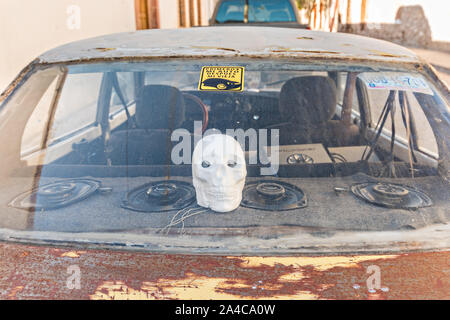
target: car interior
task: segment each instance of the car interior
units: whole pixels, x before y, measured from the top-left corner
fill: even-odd
[[[194,85],[175,85],[142,71],[109,71],[100,73],[96,80],[98,93],[92,83],[80,80],[74,88],[85,86],[98,94],[94,102],[88,101],[94,121],[85,121],[85,127],[66,129],[79,117],[87,117],[87,106],[82,113],[67,113],[67,118],[43,108],[41,120],[35,117],[39,105],[21,120],[22,140],[21,161],[7,176],[23,181],[22,188],[5,189],[3,203],[8,203],[8,210],[33,212],[33,219],[26,219],[25,229],[77,232],[88,231],[158,230],[172,223],[181,210],[195,210],[195,191],[192,186],[192,167],[190,163],[173,163],[172,152],[183,139],[190,142],[190,153],[202,134],[230,129],[264,133],[267,145],[262,147],[267,154],[271,153],[273,135],[278,131],[279,153],[279,167],[271,175],[262,175],[260,170],[271,166],[260,159],[261,144],[252,144],[250,136],[243,140],[247,171],[242,204],[237,210],[240,214],[226,213],[219,216],[200,214],[181,226],[190,227],[238,228],[248,226],[288,225],[351,230],[393,230],[424,227],[442,216],[442,212],[430,209],[435,204],[444,203],[446,195],[431,198],[434,189],[443,186],[433,181],[439,174],[439,123],[429,123],[430,114],[420,110],[420,105],[437,105],[436,95],[396,90],[377,91],[375,98],[355,71],[288,72],[274,79],[264,80],[261,86],[253,86],[251,72],[243,91],[200,91]],[[64,88],[57,99],[50,94],[49,101],[63,109],[82,101],[64,93]],[[64,72],[48,80],[48,90],[71,85],[71,73]],[[45,134],[31,134],[30,123],[41,125]],[[421,220],[406,213],[411,210],[421,210]],[[424,120],[429,125],[422,133],[416,127]],[[35,147],[24,147],[28,139],[39,141]],[[400,202],[391,193],[410,194]],[[337,209],[332,213],[326,204],[331,201]],[[258,153],[257,163],[250,162],[254,152]],[[371,197],[373,186],[381,196]],[[42,92],[34,102],[46,99]],[[428,132],[433,139],[420,140]],[[281,192],[278,198],[273,198],[273,192]],[[414,180],[414,188],[407,184]],[[433,140],[436,145],[426,145]]]
[[[186,129],[185,136],[193,141],[195,137],[211,129],[218,130],[224,133],[228,129],[258,130],[267,128],[268,142],[273,129],[279,130],[279,145],[291,148],[309,146],[317,156],[313,163],[289,163],[280,158],[280,167],[288,167],[289,175],[323,176],[351,174],[352,166],[365,166],[367,170],[385,166],[387,162],[408,163],[408,143],[390,134],[380,134],[367,161],[363,161],[361,150],[367,152],[378,128],[371,122],[363,85],[358,79],[352,87],[338,91],[338,78],[347,75],[331,72],[327,74],[294,76],[283,82],[279,90],[232,92],[185,90],[166,84],[146,84],[136,79],[143,78],[144,74],[134,74],[133,79],[137,80],[133,85],[134,99],[125,100],[115,73],[106,73],[101,81],[105,84],[105,98],[97,100],[104,111],[97,111],[98,119],[94,126],[99,128],[96,139],[69,135],[69,141],[73,141],[71,151],[53,160],[51,150],[47,153],[46,164],[62,165],[66,164],[120,166],[169,166],[173,164],[170,158],[172,149],[180,140],[170,139],[175,129]],[[414,155],[416,172],[421,175],[421,165],[426,175],[432,168],[436,169],[436,160],[422,152],[417,145],[417,132],[411,130],[410,143],[415,139]],[[352,99],[345,107],[338,101],[339,95],[349,94],[351,90]],[[383,145],[390,145],[392,139],[396,145],[398,152],[391,156],[389,148],[385,149]],[[202,123],[201,132],[195,132],[194,121]],[[58,149],[58,140],[49,144],[49,149]],[[407,171],[397,170],[397,175],[411,176]],[[252,151],[246,140],[245,150],[247,154]],[[351,116],[345,122],[342,117],[345,112]],[[345,153],[353,161],[347,161],[346,156],[338,151]],[[309,168],[303,172],[302,167]],[[117,96],[114,103],[113,95]]]

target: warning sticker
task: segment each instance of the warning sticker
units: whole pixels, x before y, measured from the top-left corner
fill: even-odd
[[[199,84],[199,90],[208,91],[243,91],[244,83],[244,67],[234,67],[206,66],[202,68],[201,76]]]

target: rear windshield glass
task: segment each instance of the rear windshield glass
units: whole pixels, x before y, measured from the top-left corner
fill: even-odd
[[[0,149],[0,228],[19,231],[69,233],[106,233],[118,241],[125,235],[187,236],[191,239],[211,234],[232,236],[256,228],[264,229],[264,237],[272,237],[291,228],[305,228],[315,232],[344,230],[355,232],[416,230],[449,221],[448,152],[448,106],[427,77],[414,71],[361,65],[333,65],[247,60],[175,60],[163,62],[105,63],[36,68],[0,107],[0,134],[4,139]]]
[[[248,0],[248,13],[247,22],[295,22],[296,18],[291,4],[289,0]],[[228,1],[223,1],[218,10],[216,21],[217,23],[221,23],[244,22],[245,18],[246,5],[244,0],[226,0]]]

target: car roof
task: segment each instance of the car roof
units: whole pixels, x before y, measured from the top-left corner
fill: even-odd
[[[300,29],[248,26],[230,27],[202,27],[182,29],[168,29],[148,30],[108,35],[70,43],[48,51],[39,57],[39,62],[44,63],[70,62],[117,58],[155,58],[178,57],[215,57],[219,56],[228,57],[281,57],[304,58],[314,57],[323,58],[354,59],[380,61],[413,62],[418,62],[419,58],[411,51],[403,47],[386,41],[344,33],[332,33]]]

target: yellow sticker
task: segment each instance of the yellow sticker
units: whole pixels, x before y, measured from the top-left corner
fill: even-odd
[[[199,90],[208,91],[243,91],[244,83],[244,67],[233,67],[229,66],[225,67],[221,66],[206,66],[202,68],[201,76],[199,84]]]

